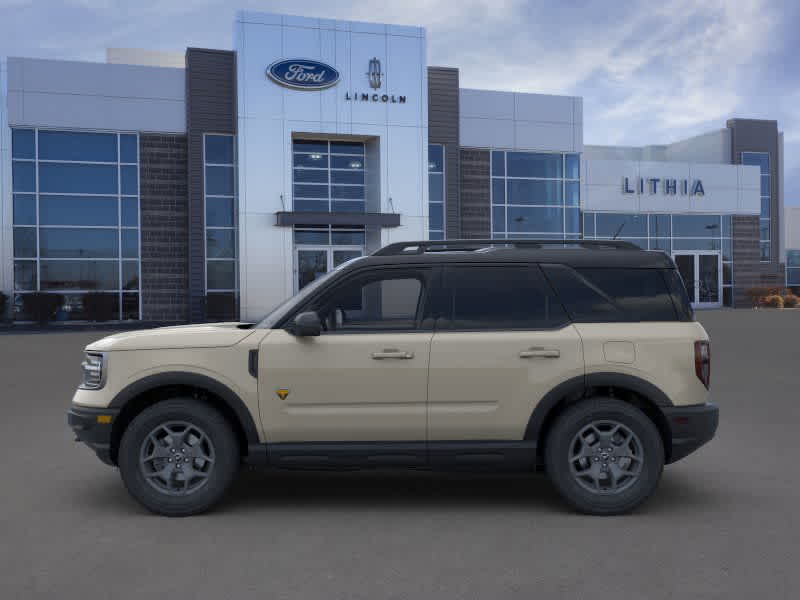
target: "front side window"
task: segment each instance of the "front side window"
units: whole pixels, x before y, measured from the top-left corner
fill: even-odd
[[[442,314],[444,328],[459,330],[519,330],[553,328],[564,324],[567,320],[565,312],[536,267],[530,266],[461,266],[448,268],[445,273]]]

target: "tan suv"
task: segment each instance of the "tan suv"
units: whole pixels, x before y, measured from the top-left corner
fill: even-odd
[[[635,508],[654,492],[664,465],[682,458],[714,437],[719,409],[709,401],[710,350],[707,333],[694,319],[683,285],[670,257],[616,241],[465,240],[392,244],[367,257],[356,258],[310,284],[258,323],[228,323],[181,326],[114,334],[87,346],[82,379],[67,417],[74,432],[106,463],[118,466],[128,491],[150,511],[179,517],[204,511],[221,499],[242,462],[284,468],[404,467],[442,469],[532,471],[543,467],[564,499],[576,509],[593,514],[618,514]]]

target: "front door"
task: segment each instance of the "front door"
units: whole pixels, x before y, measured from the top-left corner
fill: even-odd
[[[428,366],[433,322],[423,320],[427,305],[432,269],[423,268],[414,270],[383,268],[351,275],[332,290],[301,309],[317,311],[325,329],[319,337],[298,337],[285,330],[274,330],[262,341],[259,354],[259,402],[263,425],[269,442],[357,442],[424,441],[426,433],[426,408],[428,389]]]
[[[715,308],[721,306],[722,302],[721,291],[722,287],[721,257],[719,252],[709,251],[699,251],[697,252],[675,253],[673,257],[679,272],[684,281],[690,301],[695,308]]]
[[[363,248],[358,246],[302,246],[295,249],[295,293],[320,276],[349,260],[363,255]]]

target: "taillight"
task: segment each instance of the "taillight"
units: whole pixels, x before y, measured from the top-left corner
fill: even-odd
[[[707,389],[710,387],[710,373],[711,365],[710,344],[708,340],[694,341],[695,370],[697,376]]]

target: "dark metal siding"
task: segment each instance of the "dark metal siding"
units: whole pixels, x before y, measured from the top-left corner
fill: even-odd
[[[491,238],[490,162],[490,150],[468,149],[461,149],[460,153],[461,197],[461,238]]]
[[[189,48],[186,54],[186,81],[188,166],[189,278],[189,320],[194,323],[206,320],[205,299],[205,258],[203,160],[203,133],[218,133],[235,134],[237,129],[236,52],[229,51]]]
[[[445,151],[445,224],[447,238],[461,238],[460,168],[459,135],[459,72],[457,68],[435,67],[428,67],[428,102],[429,142],[433,144],[443,144]]]

